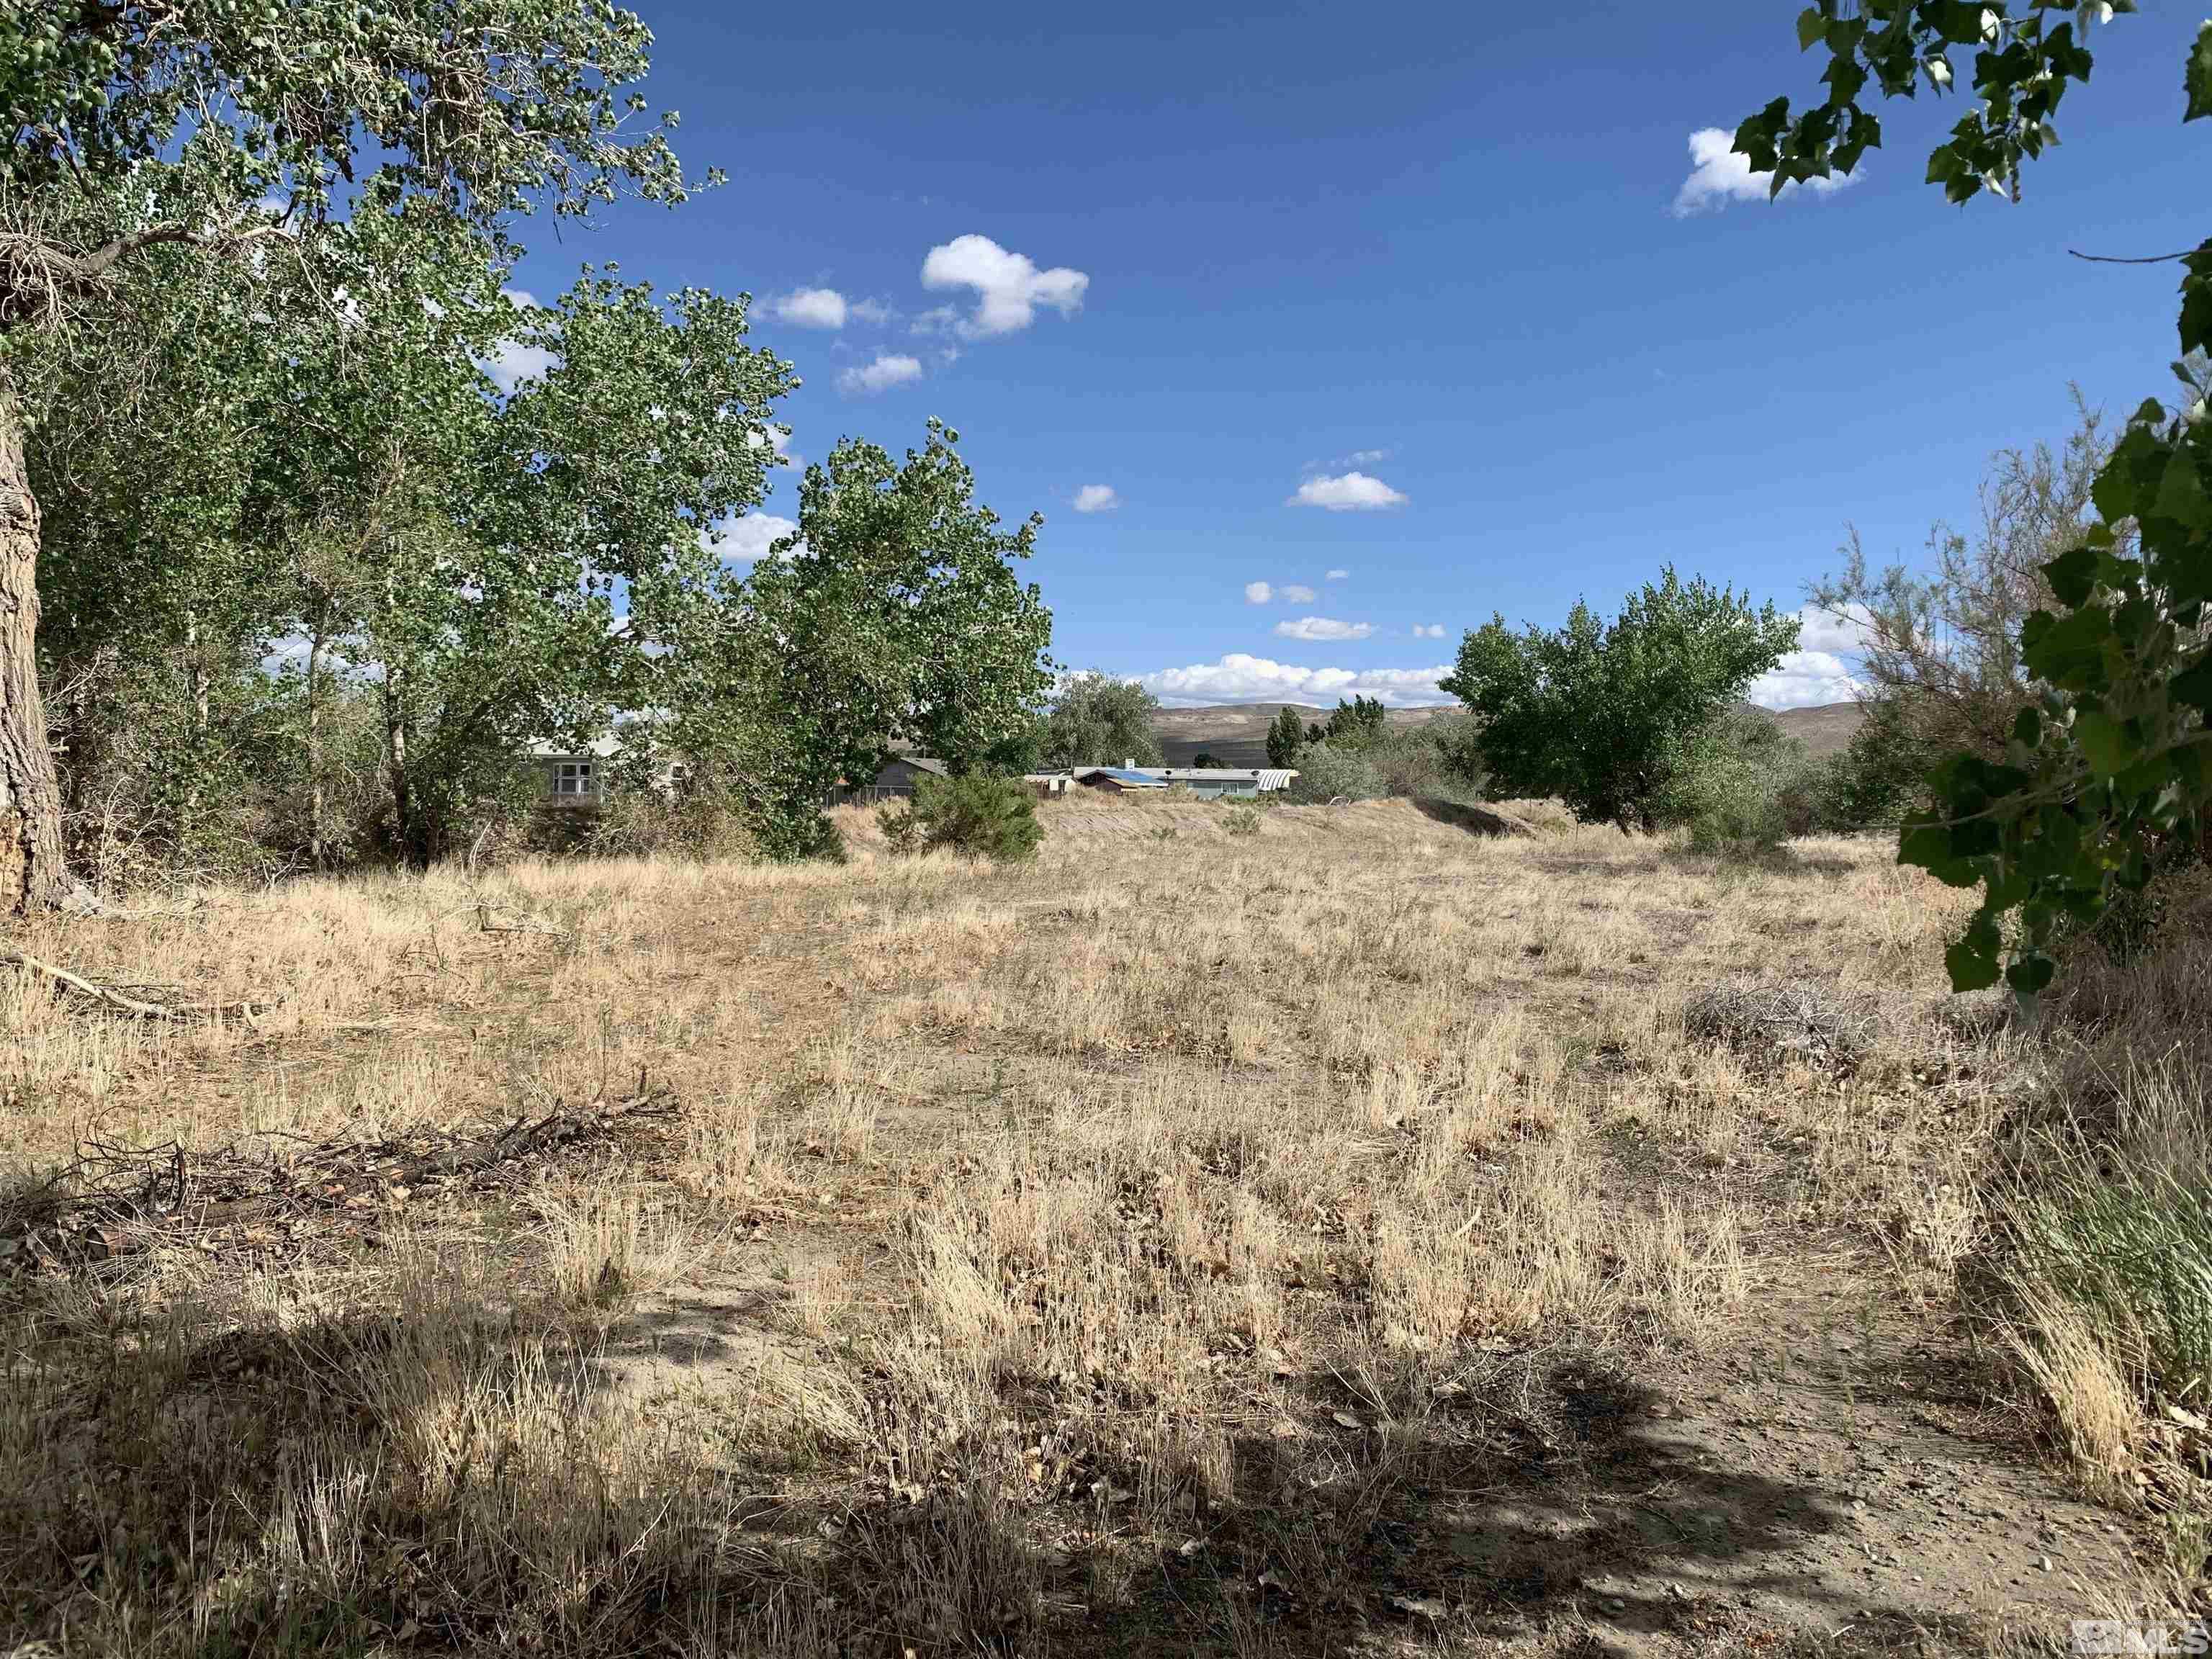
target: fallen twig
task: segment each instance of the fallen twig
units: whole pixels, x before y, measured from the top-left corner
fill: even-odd
[[[240,1016],[252,1023],[258,1012],[270,1005],[265,1000],[247,1000],[231,1003],[168,1004],[151,1001],[131,995],[112,985],[100,983],[15,950],[0,948],[0,961],[47,977],[65,988],[102,1005],[137,1018],[178,1020],[198,1017]]]

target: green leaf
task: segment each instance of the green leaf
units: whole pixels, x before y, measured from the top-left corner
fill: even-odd
[[[2055,596],[2069,609],[2078,609],[2087,603],[2094,588],[2100,558],[2094,550],[2086,545],[2075,547],[2044,564],[2043,569]]]
[[[2005,979],[2013,990],[2024,998],[2031,999],[2049,987],[2055,975],[2055,964],[2050,957],[2038,953],[2024,957],[2012,963],[2006,971]]]
[[[1945,959],[1954,992],[1963,993],[1984,989],[1998,983],[2000,974],[1996,932],[1990,927],[1985,938],[1978,927],[1947,948]]]
[[[2188,98],[2185,122],[2212,115],[2212,21],[2205,22],[2191,49],[2185,69],[2185,88]]]
[[[2178,447],[2166,465],[2152,513],[2195,532],[2212,523],[2212,496],[2208,496],[2196,457],[2189,446]]]
[[[2106,778],[2115,776],[2139,760],[2142,751],[2139,743],[2128,732],[2125,724],[2101,710],[2084,708],[2076,712],[2074,730],[2076,744],[2096,774]]]
[[[2031,705],[2021,708],[2015,719],[2013,730],[2013,739],[2024,748],[2032,750],[2036,747],[2040,738],[2042,722],[2040,712]]]
[[[1801,51],[1807,51],[1823,38],[1826,27],[1826,20],[1819,6],[1810,6],[1800,14],[1796,22],[1796,32]]]

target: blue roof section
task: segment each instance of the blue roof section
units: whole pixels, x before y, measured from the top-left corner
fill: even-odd
[[[1160,776],[1142,770],[1115,767],[1096,766],[1076,769],[1072,775],[1079,779],[1102,776],[1131,787],[1165,787]]]

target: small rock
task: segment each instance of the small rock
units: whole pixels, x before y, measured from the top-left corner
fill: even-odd
[[[1605,1604],[1608,1610],[1617,1613],[1625,1611],[1626,1604],[1625,1599],[1616,1596],[1607,1598]]]
[[[1348,1430],[1358,1430],[1363,1426],[1361,1420],[1356,1416],[1347,1412],[1339,1411],[1333,1413],[1333,1420],[1340,1426]]]
[[[2039,1560],[2039,1567],[2042,1571],[2048,1573],[2053,1571],[2053,1565],[2050,1557],[2046,1555],[2041,1557]]]
[[[1195,1556],[1203,1547],[1202,1540],[1194,1537],[1186,1540],[1179,1547],[1178,1553],[1186,1559]]]
[[[1448,1609],[1441,1598],[1431,1596],[1416,1598],[1396,1595],[1392,1599],[1392,1605],[1402,1611],[1439,1622],[1448,1617]]]

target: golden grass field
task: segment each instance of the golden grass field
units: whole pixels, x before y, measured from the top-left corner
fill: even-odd
[[[257,1654],[514,1650],[755,1654],[1904,1652],[2025,1643],[2154,1589],[2167,1565],[2128,1473],[2144,1428],[2110,1361],[1989,1323],[1962,1280],[2002,1201],[2006,1127],[2115,1041],[2028,1036],[1944,987],[1941,950],[1967,904],[1863,841],[1808,841],[1766,862],[1723,861],[1525,808],[1505,838],[1394,801],[1234,814],[1202,805],[1054,804],[1033,864],[892,858],[857,811],[844,866],[578,862],[304,882],[19,930],[14,946],[94,980],[252,1012],[143,1020],[0,969],[0,1652]]]

